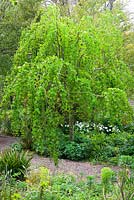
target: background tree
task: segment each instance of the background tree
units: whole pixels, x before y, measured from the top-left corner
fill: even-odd
[[[124,44],[125,42],[124,49],[124,56],[125,60],[132,71],[134,71],[134,34],[133,30],[127,30],[129,31],[125,31],[124,34]]]
[[[36,15],[39,9],[41,0],[23,0],[17,1],[5,0],[1,0],[0,3],[0,93],[2,93],[3,83],[4,78],[7,73],[8,72],[9,72],[12,66],[13,55],[14,55],[19,45],[20,36],[23,29],[29,26]],[[1,99],[1,94],[0,97]]]

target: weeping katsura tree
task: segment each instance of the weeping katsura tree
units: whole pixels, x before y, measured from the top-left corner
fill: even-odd
[[[120,30],[118,17],[114,16],[109,12],[100,14],[99,18],[95,19],[90,16],[83,16],[79,21],[74,18],[61,16],[57,7],[51,7],[46,8],[41,16],[37,18],[30,28],[23,32],[21,37],[20,46],[14,58],[14,66],[10,75],[5,84],[5,90],[1,107],[1,113],[3,120],[10,120],[13,134],[20,135],[30,141],[30,145],[38,152],[43,153],[45,148],[52,156],[56,158],[61,125],[69,124],[70,139],[73,140],[74,128],[76,121],[84,122],[109,120],[111,124],[119,123],[124,125],[132,121],[132,111],[127,100],[127,96],[131,83],[131,75],[128,68],[123,62],[122,47],[123,43],[122,38],[122,33]]]

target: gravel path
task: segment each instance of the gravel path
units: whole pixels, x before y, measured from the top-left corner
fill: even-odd
[[[32,167],[33,169],[37,169],[38,167],[43,166],[47,167],[53,173],[51,174],[61,173],[74,175],[78,178],[84,178],[88,176],[95,176],[98,180],[100,177],[101,169],[107,165],[93,165],[92,163],[86,162],[77,162],[68,160],[60,159],[58,165],[58,167],[56,167],[51,159],[49,158],[41,157],[43,156],[34,155],[34,156],[31,163],[32,163]],[[119,167],[113,166],[115,167],[111,167],[114,171],[118,171],[119,169]]]

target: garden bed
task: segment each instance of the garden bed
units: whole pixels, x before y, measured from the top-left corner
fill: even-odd
[[[61,173],[68,174],[72,174],[76,176],[78,178],[83,178],[90,175],[96,176],[96,178],[99,178],[100,176],[101,170],[105,165],[93,165],[92,163],[88,162],[79,162],[62,159],[59,160],[59,162],[58,166],[55,166],[53,161],[49,158],[48,158],[34,154],[33,158],[31,162],[31,169],[35,169],[40,167],[41,166],[47,167],[50,171],[52,174]],[[18,138],[2,135],[0,135],[0,150],[2,150],[9,147],[12,144],[18,141]],[[114,169],[112,170],[118,171],[119,169],[120,168],[115,166],[111,168]]]

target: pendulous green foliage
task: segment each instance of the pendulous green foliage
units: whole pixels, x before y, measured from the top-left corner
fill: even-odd
[[[123,42],[122,33],[119,27],[120,20],[109,12],[102,13],[99,17],[95,19],[90,16],[83,16],[80,20],[68,17],[63,17],[60,13],[58,8],[50,6],[45,9],[44,13],[39,21],[37,20],[32,24],[30,29],[23,31],[19,48],[14,58],[14,65],[11,74],[8,78],[1,106],[2,108],[2,119],[11,121],[11,127],[13,134],[22,135],[23,139],[28,140],[33,149],[43,154],[46,147],[53,158],[57,161],[58,148],[60,133],[59,129],[61,125],[68,124],[69,128],[70,139],[73,140],[74,134],[74,125],[77,120],[82,122],[99,121],[108,120],[110,124],[126,124],[132,121],[132,112],[127,99],[127,92],[129,91],[131,83],[131,74],[123,61],[123,55],[122,48]]]

